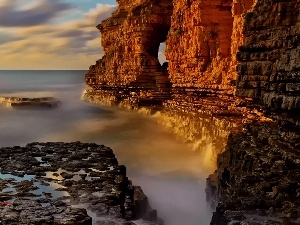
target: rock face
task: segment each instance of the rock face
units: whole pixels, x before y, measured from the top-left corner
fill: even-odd
[[[300,224],[300,185],[299,143],[300,105],[300,38],[300,0],[198,0],[152,1],[144,1],[119,1],[119,7],[113,16],[98,26],[103,36],[104,57],[91,67],[86,77],[86,82],[91,88],[85,97],[91,101],[124,106],[131,109],[138,109],[145,106],[154,108],[167,118],[176,111],[202,116],[202,112],[233,119],[241,118],[248,123],[241,132],[230,135],[225,150],[218,158],[217,171],[209,177],[207,191],[209,199],[217,206],[211,224],[216,225]],[[169,62],[161,67],[156,58],[159,42],[166,42],[166,57]],[[151,13],[150,7],[156,7],[156,11]],[[197,119],[190,127],[202,121]],[[143,21],[132,25],[134,20]],[[116,50],[111,46],[119,46]],[[220,140],[226,136],[220,135]]]
[[[243,132],[230,135],[226,149],[218,158],[218,174],[219,178],[218,187],[218,198],[219,203],[214,214],[211,225],[222,225],[233,224],[229,221],[235,221],[235,224],[300,224],[300,186],[299,182],[300,174],[300,162],[299,157],[300,147],[299,143],[300,133],[300,129],[290,123],[282,122],[272,123],[254,123],[246,125]]]
[[[231,1],[211,0],[207,1],[193,0],[157,0],[153,1],[147,0],[120,0],[118,9],[112,16],[97,26],[102,35],[102,44],[105,53],[102,59],[98,60],[95,65],[91,66],[86,76],[86,83],[93,87],[113,86],[163,87],[168,87],[170,82],[176,87],[196,87],[226,89],[232,92],[231,81],[236,79],[236,71],[235,73],[237,47],[243,43],[244,37],[242,33],[244,14],[254,4],[254,0],[241,0]],[[158,60],[158,49],[161,42],[166,42],[166,57],[169,62],[161,66]]]
[[[31,98],[13,97],[0,97],[0,104],[6,107],[21,109],[24,108],[54,108],[58,106],[61,102],[57,99],[52,97],[36,98]]]
[[[252,123],[245,125],[243,132],[233,134],[229,137],[226,149],[218,158],[218,188],[217,199],[219,203],[214,214],[211,224],[215,225],[232,224],[232,220],[237,224],[300,224],[300,184],[299,137],[300,133],[299,122],[299,65],[299,27],[300,23],[299,16],[300,8],[299,1],[294,0],[288,1],[262,0],[257,2],[252,11],[247,13],[245,17],[244,27],[245,43],[238,49],[237,60],[241,62],[237,67],[238,75],[236,95],[251,98],[262,107],[267,110],[266,115],[273,119],[273,122],[263,123]]]
[[[239,96],[255,98],[262,104],[268,108],[279,110],[300,110],[300,99],[299,95],[300,87],[300,63],[299,65],[300,51],[299,47],[300,41],[300,17],[299,19],[300,8],[299,1],[295,0],[286,1],[260,0],[255,6],[252,12],[246,13],[245,24],[245,44],[239,47],[238,60],[241,62],[237,68],[239,74],[237,92]]]
[[[169,69],[170,79],[174,86],[203,87],[210,88],[229,89],[230,81],[236,79],[235,67],[236,63],[235,57],[237,50],[237,46],[243,43],[242,24],[242,14],[249,10],[253,3],[253,0],[228,1],[212,0],[204,1],[180,0],[174,2],[174,8],[171,26],[166,44],[166,57],[169,62]]]
[[[103,58],[97,61],[96,65],[91,66],[86,78],[87,85],[114,86],[126,86],[124,85],[136,86],[151,87],[168,85],[167,65],[161,66],[158,60],[158,51],[160,43],[165,41],[170,27],[172,11],[172,0],[118,0],[119,6],[116,12],[108,19],[103,21],[97,28],[101,31],[102,37],[102,44],[105,54]]]
[[[4,225],[9,224],[19,224],[26,225],[39,224],[52,225],[56,224],[73,225],[87,225],[108,224],[113,225],[130,224],[134,225],[133,220],[143,219],[142,224],[157,225],[162,223],[157,217],[156,211],[150,208],[147,198],[140,187],[133,186],[131,181],[126,177],[126,167],[118,164],[113,152],[110,148],[98,144],[77,142],[71,143],[42,143],[34,142],[23,147],[17,146],[13,147],[1,148],[0,161],[0,223]]]

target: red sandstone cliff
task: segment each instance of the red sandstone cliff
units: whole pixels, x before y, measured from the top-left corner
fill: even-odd
[[[86,78],[86,83],[91,86],[96,85],[121,86],[125,85],[132,86],[147,87],[168,86],[169,81],[176,87],[201,87],[233,90],[229,83],[237,77],[235,70],[237,47],[243,43],[244,37],[242,33],[245,12],[251,8],[254,0],[179,0],[175,1],[169,0],[119,0],[118,10],[108,19],[97,26],[102,35],[102,43],[105,54],[103,58],[97,61],[96,65],[91,66]],[[161,66],[157,59],[159,44],[166,41],[166,57],[169,63],[168,72],[166,65]]]
[[[102,35],[102,44],[105,53],[102,59],[98,60],[96,65],[91,66],[86,78],[86,83],[90,85],[124,86],[123,85],[155,87],[168,82],[168,76],[166,68],[161,66],[158,60],[158,50],[160,43],[165,41],[167,36],[171,21],[172,9],[172,0],[118,0],[119,6],[109,19],[105,20],[97,27],[100,31]]]
[[[166,9],[166,1],[151,1],[157,11],[153,12],[148,7],[150,0],[136,2],[120,1],[118,11],[109,19],[98,26],[103,36],[105,56],[92,67],[86,77],[87,84],[94,85],[157,87],[170,81],[174,87],[194,87],[196,88],[173,89],[173,99],[164,102],[165,109],[172,103],[171,113],[177,109],[184,112],[192,111],[195,115],[208,105],[214,114],[228,115],[227,111],[233,111],[228,102],[238,96],[252,99],[268,110],[268,116],[276,120],[263,123],[253,123],[245,126],[244,131],[230,136],[225,150],[218,158],[218,205],[212,220],[211,225],[246,224],[299,224],[300,190],[299,182],[300,172],[299,152],[300,124],[299,112],[300,108],[300,0],[233,0],[186,0],[168,1]],[[158,64],[157,55],[159,43],[166,41],[166,56],[169,61],[168,73]],[[215,95],[216,89],[224,89],[229,93],[235,92],[235,96],[227,95]],[[140,103],[138,97],[130,98],[128,92],[124,100]],[[112,96],[117,103],[125,94],[118,90],[118,95]],[[132,24],[127,21],[136,20],[147,22]],[[204,86],[212,90],[201,91]],[[140,14],[134,14],[136,6]],[[158,19],[151,23],[153,16]],[[260,105],[252,104],[251,109]],[[236,88],[229,84],[236,83]],[[241,102],[239,106],[248,105]],[[117,46],[117,51],[111,51]],[[143,63],[146,58],[149,63]],[[263,115],[259,110],[258,115]]]
[[[243,43],[244,38],[242,34],[243,22],[243,14],[253,5],[253,0],[225,1],[217,0],[197,1],[182,0],[174,2],[174,8],[171,26],[167,41],[167,51],[166,55],[169,62],[169,67],[170,79],[174,86],[188,86],[224,88],[229,88],[230,81],[236,79],[236,75],[235,71],[237,46]]]
[[[259,0],[252,10],[245,15],[244,28],[243,33],[245,37],[244,45],[240,46],[237,56],[239,63],[237,68],[238,76],[236,95],[253,99],[266,109],[268,115],[275,120],[271,122],[247,124],[242,132],[230,135],[225,150],[218,158],[219,189],[218,198],[219,203],[212,219],[211,225],[229,225],[234,220],[234,224],[299,224],[300,218],[299,210],[300,206],[300,162],[299,158],[300,148],[299,142],[300,138],[300,119],[299,115],[300,103],[300,14],[300,0]]]

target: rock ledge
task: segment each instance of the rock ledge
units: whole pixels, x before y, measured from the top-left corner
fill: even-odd
[[[40,143],[34,142],[22,147],[18,146],[1,148],[0,161],[0,225],[41,224],[50,225],[54,224],[75,225],[134,225],[134,220],[143,220],[143,224],[156,225],[164,224],[157,217],[156,211],[150,208],[147,198],[140,187],[133,186],[131,181],[126,177],[126,166],[119,165],[112,150],[103,145],[75,142],[71,143],[55,142]]]

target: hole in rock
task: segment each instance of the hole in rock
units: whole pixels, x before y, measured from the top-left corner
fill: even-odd
[[[165,45],[164,43],[167,39],[168,31],[169,33],[170,26],[162,25],[158,25],[160,26],[154,27],[154,32],[149,36],[149,40],[147,44],[146,42],[146,49],[147,53],[151,56],[159,59],[161,49],[165,49]]]
[[[158,59],[161,65],[162,65],[166,62],[167,62],[166,56],[165,55],[165,51],[166,47],[165,43],[160,43],[158,54]]]

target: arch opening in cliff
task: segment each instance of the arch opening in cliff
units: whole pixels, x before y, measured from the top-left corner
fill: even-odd
[[[162,65],[165,63],[169,61],[166,59],[165,50],[166,46],[165,42],[161,42],[163,43],[160,43],[158,54],[158,59],[161,65]]]
[[[165,45],[162,43],[165,43],[166,42],[168,33],[170,29],[170,26],[157,24],[154,28],[153,26],[153,32],[150,33],[148,37],[149,42],[146,48],[147,53],[151,56],[158,58],[160,49],[161,50],[163,50]]]
[[[150,63],[146,64],[150,69],[150,75],[148,72],[148,77],[153,77],[155,82],[154,87],[163,88],[170,87],[170,83],[168,71],[168,63],[166,62],[165,51],[165,44],[170,28],[170,24],[162,24],[158,23],[153,26],[152,32],[147,32],[147,40],[143,43],[142,43],[145,50],[146,57]],[[151,64],[156,65],[151,70]]]
[[[163,67],[159,61],[159,52],[160,44],[166,41],[171,24],[171,18],[173,10],[173,0],[145,0],[141,1],[129,0],[120,0],[117,11],[110,17],[97,26],[101,33],[102,37],[102,44],[105,54],[101,60],[97,61],[96,65],[91,67],[86,77],[87,82],[93,85],[97,84],[111,86],[115,86],[145,88],[152,88],[163,87],[169,84],[168,72],[165,63]]]

